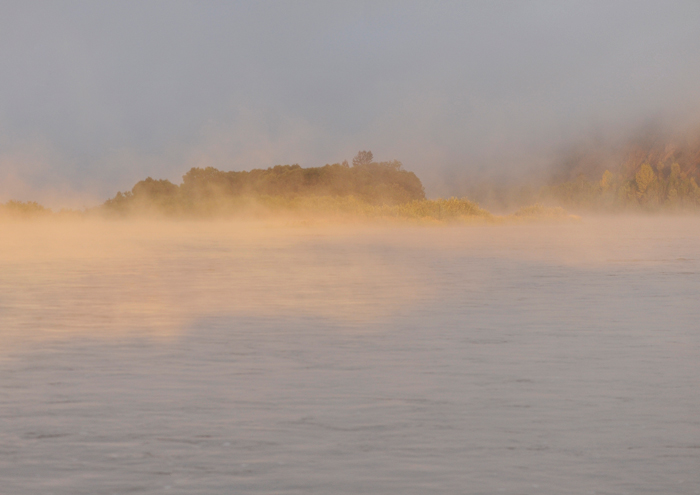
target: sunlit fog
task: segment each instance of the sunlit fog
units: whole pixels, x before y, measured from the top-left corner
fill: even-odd
[[[0,494],[423,494],[700,494],[700,114],[700,3],[679,1],[559,2],[291,2],[104,1],[3,1],[0,11]]]

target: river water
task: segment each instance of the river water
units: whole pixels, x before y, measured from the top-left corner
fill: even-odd
[[[0,238],[0,494],[239,494],[495,494],[700,494],[700,219],[690,217],[586,218],[576,223],[432,227],[197,222],[3,223]]]

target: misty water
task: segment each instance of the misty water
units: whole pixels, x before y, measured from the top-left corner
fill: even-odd
[[[689,217],[621,217],[556,224],[433,226],[258,224],[203,222],[7,223],[0,241],[0,494],[178,493],[403,494],[445,493],[578,494],[700,494],[700,219]]]

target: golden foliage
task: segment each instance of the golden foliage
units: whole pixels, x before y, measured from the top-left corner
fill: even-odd
[[[0,204],[0,215],[9,217],[28,218],[40,216],[44,216],[51,213],[51,211],[38,203],[33,201],[22,202],[20,201],[11,200],[4,204]]]
[[[637,192],[639,197],[643,197],[647,191],[649,187],[656,179],[656,175],[651,167],[648,163],[644,163],[639,169],[635,175],[635,181],[637,188]]]

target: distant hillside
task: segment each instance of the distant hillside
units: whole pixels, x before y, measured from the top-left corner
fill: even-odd
[[[540,191],[540,200],[552,200],[565,206],[580,206],[603,210],[628,209],[697,209],[700,205],[700,133],[692,138],[676,139],[660,136],[630,141],[614,160],[597,150],[582,154],[568,164],[570,179],[554,181]]]
[[[119,193],[102,206],[108,211],[125,212],[142,208],[153,208],[161,211],[174,213],[208,211],[234,208],[243,200],[249,201],[256,198],[279,198],[292,199],[302,197],[353,197],[371,205],[395,205],[425,199],[424,187],[416,174],[403,170],[401,162],[373,162],[372,152],[361,152],[354,158],[352,167],[346,162],[312,168],[303,168],[298,165],[278,165],[271,168],[237,172],[233,171],[227,172],[210,167],[192,169],[184,175],[182,185],[176,185],[167,180],[155,180],[150,177],[137,183],[131,191]]]

